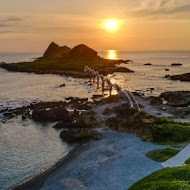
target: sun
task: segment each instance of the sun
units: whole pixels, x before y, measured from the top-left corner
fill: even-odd
[[[106,29],[110,30],[114,31],[112,30],[117,30],[118,28],[118,22],[115,20],[108,20],[110,21],[106,21],[105,26]]]

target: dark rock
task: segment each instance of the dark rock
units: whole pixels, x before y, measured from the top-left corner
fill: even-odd
[[[151,63],[147,63],[143,65],[149,66],[147,65],[153,65]]]
[[[26,120],[27,119],[26,115],[22,115],[22,120]]]
[[[101,99],[98,103],[97,101],[98,104],[103,104],[101,105],[106,104],[118,102],[119,98],[119,96],[117,95],[112,95],[106,98]]]
[[[174,75],[170,77],[171,80],[175,80],[186,81],[190,82],[190,73],[186,73],[184,74],[178,75]]]
[[[105,76],[109,74],[113,74],[115,72],[121,72],[128,73],[135,72],[127,68],[123,67],[107,67],[103,69],[100,69],[98,70],[100,74],[106,75]]]
[[[132,92],[132,93],[134,96],[138,96],[141,97],[141,96],[140,92],[134,91],[136,92]]]
[[[65,87],[66,85],[65,84],[61,84],[60,87],[61,89],[61,87]]]
[[[116,115],[116,117],[112,118],[108,118],[105,123],[105,125],[109,127],[113,130],[116,130],[120,132],[126,132],[135,134],[140,137],[144,139],[143,140],[151,141],[152,139],[151,125],[155,125],[154,124],[156,121],[156,117],[155,117],[144,112],[141,112],[139,113],[134,109],[129,108],[128,104],[124,104],[113,108],[113,111]]]
[[[102,135],[96,131],[91,129],[85,128],[86,129],[82,128],[81,128],[79,129],[72,129],[64,130],[60,133],[60,137],[65,141],[69,143],[80,143],[88,141],[92,139],[93,140],[98,140],[102,139]]]
[[[85,59],[95,59],[99,56],[97,56],[97,52],[94,50],[83,44],[76,46],[71,50],[70,54],[70,58]]]
[[[53,128],[58,129],[64,129],[79,128],[89,128],[89,124],[88,126],[85,122],[78,121],[74,122],[70,122],[63,121],[59,122],[53,126]]]
[[[75,124],[77,123],[73,123],[69,122],[68,123],[64,122],[59,122],[53,126],[53,128],[58,129],[66,129],[73,128],[77,128],[79,127]]]
[[[165,75],[165,78],[170,79],[171,76],[169,75]]]
[[[108,108],[106,108],[103,113],[103,115],[109,115],[113,113],[113,110]]]
[[[72,49],[66,46],[62,46],[62,47],[53,42],[49,45],[49,46],[45,52],[43,56],[44,59],[54,59],[61,58],[65,58],[69,57],[69,54],[71,50]]]
[[[162,98],[158,97],[152,97],[150,103],[152,105],[161,105],[163,102]]]
[[[33,111],[32,116],[33,120],[37,121],[48,122],[58,121],[65,120],[68,116],[69,118],[69,112],[64,108],[66,107],[64,107],[58,106],[60,107],[48,108],[45,109],[41,108],[35,108]]]
[[[180,63],[172,63],[171,66],[182,66],[182,64]]]
[[[165,69],[165,71],[169,71],[169,69]]]
[[[160,95],[160,97],[167,101],[167,104],[171,106],[186,107],[190,105],[190,91],[168,91],[170,92],[165,92]]]
[[[3,114],[4,118],[7,120],[11,119],[15,117],[14,113],[10,112],[7,112]]]
[[[15,72],[19,71],[18,67],[16,65],[12,64],[0,64],[0,67],[7,70],[7,71],[11,71]]]

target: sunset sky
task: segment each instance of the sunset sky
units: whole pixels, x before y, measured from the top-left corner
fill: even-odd
[[[49,43],[53,41],[61,45],[67,45],[72,47],[80,43],[83,43],[97,50],[115,49],[120,50],[190,50],[190,0],[94,0],[8,0],[0,0],[0,52],[15,52],[19,51],[23,52],[32,51],[40,52],[44,51]],[[105,28],[105,22],[109,20],[116,20],[118,23],[118,28],[112,31]]]

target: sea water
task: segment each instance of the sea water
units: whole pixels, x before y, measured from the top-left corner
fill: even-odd
[[[165,78],[166,75],[173,75],[182,74],[190,72],[190,51],[155,51],[133,52],[109,50],[110,51],[102,51],[98,54],[107,58],[111,57],[115,59],[129,59],[134,61],[128,64],[121,64],[120,66],[126,67],[136,72],[133,73],[118,73],[110,80],[114,83],[115,82],[119,84],[122,88],[143,93],[148,96],[152,96],[153,95],[157,96],[161,93],[166,91],[185,90],[190,90],[190,83],[188,82],[173,81]],[[172,63],[181,63],[183,66],[171,66]],[[147,63],[151,63],[153,65],[143,65]],[[154,88],[154,91],[150,91],[151,88]],[[169,68],[169,71],[164,70]]]
[[[0,122],[0,189],[4,190],[9,187],[35,175],[50,167],[67,154],[71,149],[73,148],[59,138],[59,132],[52,128],[52,124],[44,124],[36,123],[30,120],[22,121],[20,117],[16,117],[3,124]],[[120,65],[135,71],[134,73],[118,73],[110,79],[114,82],[118,83],[123,89],[127,89],[133,91],[139,91],[147,95],[158,95],[162,92],[172,90],[190,90],[189,82],[172,81],[165,79],[165,75],[181,74],[190,72],[190,51],[174,52],[135,52],[117,51],[113,50],[111,51],[104,51],[98,52],[102,57],[116,59],[129,59],[133,60],[133,63]],[[84,84],[82,80],[52,75],[41,75],[33,74],[8,72],[0,68],[0,110],[7,107],[19,107],[33,102],[46,101],[60,101],[69,96],[86,97],[91,97],[94,92],[94,89]],[[41,53],[0,53],[0,62],[5,62],[10,63],[24,61],[31,61],[43,54]],[[178,62],[184,64],[179,67],[172,67],[171,64]],[[64,83],[66,87],[60,88],[59,86]],[[143,65],[149,63],[153,64],[149,66]],[[154,88],[153,93],[148,89]],[[169,69],[169,71],[165,71],[165,69]],[[2,116],[0,113],[0,121]]]

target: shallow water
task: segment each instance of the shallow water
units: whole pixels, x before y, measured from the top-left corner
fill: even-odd
[[[0,189],[5,189],[32,176],[37,174],[53,165],[58,160],[67,154],[72,147],[68,146],[67,144],[60,140],[59,135],[59,131],[54,130],[51,126],[53,124],[41,124],[35,123],[30,120],[22,121],[20,117],[13,119],[4,124],[0,123],[0,169]]]
[[[78,80],[70,78],[53,75],[41,75],[22,73],[17,73],[7,72],[0,68],[0,109],[4,107],[16,107],[24,105],[35,101],[57,101],[64,100],[65,97],[73,96],[82,97],[91,97],[94,90],[86,85],[80,84],[85,80]],[[60,88],[60,85],[64,83],[67,86]]]

